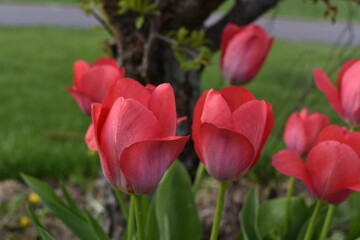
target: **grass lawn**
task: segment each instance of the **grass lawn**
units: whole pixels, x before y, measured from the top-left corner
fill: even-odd
[[[0,27],[0,44],[3,48],[0,52],[0,83],[1,87],[0,98],[2,105],[0,109],[0,179],[12,177],[17,177],[19,172],[23,172],[40,177],[47,177],[66,178],[70,176],[76,180],[83,179],[88,176],[96,176],[99,169],[98,156],[88,156],[83,137],[91,120],[81,112],[74,101],[63,87],[72,85],[72,63],[79,58],[90,62],[103,55],[99,42],[107,36],[104,32],[87,30],[50,28],[8,28]],[[263,155],[263,167],[257,167],[258,175],[265,177],[272,169],[269,163],[272,154],[282,147],[281,135],[283,123],[294,103],[304,92],[312,81],[311,72],[314,67],[324,67],[328,70],[333,68],[333,80],[336,75],[336,71],[343,61],[351,57],[360,57],[360,51],[348,51],[352,54],[342,58],[335,54],[341,49],[317,44],[304,44],[276,41],[264,66],[257,78],[247,86],[257,97],[272,102],[275,114],[276,126]],[[319,111],[330,115],[335,123],[343,124],[328,105],[324,96],[314,89],[304,101],[300,101],[296,109],[306,106],[312,111]],[[208,67],[203,75],[202,84],[203,90],[211,87],[220,88],[225,86],[218,68],[218,54],[214,60],[212,66]]]
[[[0,109],[0,131],[1,135],[0,142],[0,179],[17,176],[19,172],[23,172],[39,176],[64,177],[71,176],[82,177],[97,174],[98,164],[97,156],[91,157],[87,155],[87,149],[82,138],[91,120],[79,110],[75,102],[63,87],[72,85],[72,65],[75,60],[80,59],[92,61],[103,54],[98,42],[106,36],[104,32],[87,30],[50,28],[1,28],[0,29],[0,83],[1,87],[0,98],[2,105]]]

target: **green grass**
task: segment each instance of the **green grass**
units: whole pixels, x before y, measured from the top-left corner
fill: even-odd
[[[0,27],[0,44],[3,48],[0,52],[0,84],[1,88],[0,97],[1,106],[0,111],[0,131],[1,135],[0,142],[0,179],[15,177],[21,172],[40,177],[50,177],[65,178],[71,176],[76,176],[80,178],[97,175],[99,166],[97,157],[89,157],[83,137],[91,118],[83,114],[64,87],[72,85],[72,65],[75,60],[80,59],[92,61],[103,54],[98,42],[106,36],[104,32],[87,30],[48,28],[8,28]]]
[[[34,4],[32,3],[39,4],[77,4],[78,2],[78,0],[0,0],[0,3],[17,3]]]
[[[318,44],[313,44],[291,43],[279,41],[275,41],[270,53],[263,67],[256,78],[245,87],[252,91],[258,99],[263,99],[271,103],[273,107],[275,119],[275,126],[262,154],[261,163],[256,165],[253,177],[259,178],[264,181],[268,181],[275,172],[270,163],[272,155],[284,147],[282,139],[282,134],[285,121],[291,112],[295,110],[298,111],[305,107],[310,111],[315,111],[323,113],[330,117],[331,123],[336,124],[344,125],[344,122],[335,113],[328,104],[325,96],[315,88],[313,83],[312,72],[315,67],[321,67],[330,75],[331,79],[335,80],[340,66],[346,61],[351,58],[360,58],[360,48],[351,47],[347,49]],[[227,86],[221,74],[218,63],[219,53],[214,58],[211,66],[206,69],[202,77],[202,89],[204,90],[212,87],[218,89]],[[303,100],[299,100],[304,94],[308,96]]]
[[[320,0],[319,0],[315,5],[312,0],[282,0],[277,7],[269,11],[268,15],[276,15],[277,17],[300,18],[315,19],[320,20],[324,20],[324,14],[327,8],[324,3]],[[351,0],[330,0],[331,3],[336,6],[338,11],[336,18],[339,21],[346,21],[351,15],[353,20],[358,21],[360,20],[360,5],[355,3]],[[221,11],[226,11],[231,8],[235,1],[233,0],[227,0],[221,7]]]

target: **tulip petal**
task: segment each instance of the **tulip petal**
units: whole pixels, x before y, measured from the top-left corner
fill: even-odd
[[[207,93],[201,117],[201,122],[203,123],[207,122],[213,124],[218,127],[227,128],[231,129],[233,125],[232,120],[230,107],[220,93],[212,89]]]
[[[74,63],[73,68],[74,75],[73,76],[73,84],[75,89],[77,89],[81,84],[81,80],[84,75],[90,68],[88,64],[84,61],[83,60],[79,60]]]
[[[356,61],[351,64],[343,74],[341,80],[341,89],[339,90],[341,102],[345,114],[348,119],[354,121],[354,112],[359,108],[360,104],[360,99],[359,95],[360,91],[360,77],[359,79],[360,71],[360,61]]]
[[[343,127],[341,127],[337,125],[331,125],[327,127],[321,132],[316,140],[316,143],[313,145],[316,145],[324,141],[332,140],[337,141],[341,143],[344,143],[345,139],[345,135],[347,134],[347,129]]]
[[[307,185],[308,189],[312,192],[313,188],[311,180],[307,169],[303,161],[295,150],[287,149],[279,152],[274,155],[273,158],[272,164],[276,170],[283,174],[287,176],[291,176],[302,181]]]
[[[234,36],[239,33],[243,30],[245,29],[245,27],[241,27],[237,25],[232,23],[228,23],[225,27],[222,33],[221,38],[221,50],[222,54],[221,59],[221,63],[223,60],[223,56],[225,55],[226,51],[226,49],[229,43]]]
[[[101,103],[105,94],[111,85],[118,80],[121,76],[118,70],[110,66],[104,65],[103,66],[99,66],[91,68],[83,77],[79,89],[85,94],[91,97],[96,102]]]
[[[85,136],[85,141],[87,145],[90,150],[97,150],[97,145],[95,135],[94,129],[94,125],[92,122],[89,126]]]
[[[201,123],[202,125],[201,118],[201,114],[202,116],[205,101],[210,90],[207,90],[201,95],[196,104],[194,108],[193,118],[192,129],[192,138],[194,142],[194,146],[196,153],[199,157],[201,159],[202,159],[201,152],[201,150],[199,146],[199,134]]]
[[[91,66],[93,67],[98,66],[106,65],[114,67],[115,69],[119,69],[119,67],[117,63],[114,58],[108,58],[103,57],[99,58],[93,62]]]
[[[253,100],[252,101],[246,102],[235,111],[232,116],[235,129],[237,132],[243,135],[252,143],[255,153],[257,153],[262,149],[260,149],[264,134],[267,123],[268,115],[268,107],[265,101]]]
[[[326,141],[317,145],[309,152],[306,164],[313,183],[315,193],[317,197],[329,203],[335,204],[344,201],[348,196],[350,194],[347,188],[355,183],[357,183],[360,176],[360,159],[359,157],[352,148],[345,144],[340,143],[336,141]]]
[[[312,113],[303,119],[304,127],[305,125],[306,134],[308,137],[308,143],[310,148],[312,147],[316,139],[322,130],[329,125],[329,120],[325,115],[317,113]]]
[[[246,102],[250,101],[255,99],[254,95],[248,90],[246,88],[242,87],[229,86],[219,91],[219,92],[225,100],[229,106],[231,110],[231,112],[233,112],[243,104]]]
[[[91,103],[95,102],[95,101],[85,94],[76,90],[72,88],[65,88],[72,96],[75,100],[80,108],[85,114],[90,115],[91,113]]]
[[[120,166],[131,188],[135,194],[147,194],[153,191],[156,187],[166,171],[175,160],[182,150],[189,137],[177,137],[173,136],[164,138],[144,141],[133,144],[124,150],[120,159]]]
[[[354,59],[352,59],[343,64],[339,72],[337,81],[338,85],[339,92],[341,92],[342,83],[343,77],[347,70],[355,63],[359,61],[360,60]]]
[[[313,72],[314,77],[317,88],[326,95],[328,101],[331,106],[340,116],[344,117],[344,112],[342,107],[340,103],[339,95],[336,89],[326,74],[322,69],[316,68]]]
[[[138,82],[132,79],[128,78],[121,78],[108,89],[107,93],[104,98],[102,104],[101,115],[99,119],[99,125],[102,126],[106,118],[109,113],[112,106],[117,99],[117,98],[122,97],[126,99],[131,98],[139,102],[147,107],[150,97],[150,91],[143,86]]]
[[[219,128],[211,124],[205,123],[201,125],[200,132],[202,159],[201,159],[209,173],[218,180],[221,181],[234,180],[247,172],[253,164],[254,158],[254,151],[252,145],[245,136],[227,129]]]
[[[286,123],[285,130],[283,136],[284,141],[287,148],[290,149],[296,150],[301,156],[307,151],[307,148],[309,144],[308,139],[303,121],[299,115],[300,114],[294,113],[289,117],[289,118]]]
[[[175,98],[173,89],[170,84],[166,83],[158,86],[152,91],[148,107],[150,111],[152,111],[159,121],[162,126],[159,130],[157,137],[160,138],[162,137],[175,135],[177,122],[176,115],[176,111]]]

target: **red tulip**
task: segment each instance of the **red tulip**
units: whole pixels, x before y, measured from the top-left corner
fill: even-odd
[[[256,100],[252,94],[246,88],[231,86],[218,91],[211,89],[202,94],[195,107],[192,129],[196,152],[202,162],[210,174],[220,181],[224,181],[237,179],[255,165],[259,158],[260,153],[273,126],[273,117],[271,105],[264,101]]]
[[[324,129],[320,134],[314,146],[307,155],[306,163],[302,160],[299,154],[294,150],[283,150],[274,155],[272,164],[278,171],[286,175],[294,177],[304,182],[307,186],[310,192],[317,198],[329,204],[337,204],[345,201],[352,191],[360,191],[360,185],[359,181],[360,175],[360,133],[350,132],[345,129],[335,125],[331,125]]]
[[[251,24],[241,27],[229,22],[224,29],[221,40],[221,68],[224,76],[227,81],[232,84],[243,84],[252,80],[257,74],[264,62],[273,43],[273,38],[269,37],[265,29],[254,24]]]
[[[86,62],[82,60],[76,61],[74,64],[73,88],[66,88],[70,93],[73,97],[81,109],[85,114],[90,115],[91,113],[91,104],[95,102],[97,103],[101,103],[104,96],[109,87],[117,80],[124,76],[124,70],[119,68],[115,60],[110,58],[98,58],[90,67]]]
[[[128,78],[122,78],[110,87],[101,104],[96,103],[92,105],[92,117],[94,125],[94,132],[100,157],[102,169],[106,178],[113,186],[126,193],[145,194],[152,192],[156,187],[167,169],[174,161],[183,148],[189,137],[174,137],[177,123],[174,93],[170,84],[162,84],[154,88],[145,87],[136,81]]]
[[[85,143],[86,143],[88,148],[91,150],[92,150],[96,151],[97,149],[96,140],[94,130],[94,126],[92,122],[89,126],[85,136]]]
[[[337,89],[335,88],[324,71],[318,68],[314,70],[314,76],[316,85],[318,89],[324,93],[327,97],[329,103],[334,110],[347,122],[351,125],[356,126],[360,126],[360,60],[355,60],[355,59],[347,62],[343,65],[339,73],[337,82],[338,86]]]
[[[288,149],[292,149],[297,151],[300,156],[304,156],[311,148],[320,132],[327,126],[329,125],[329,119],[324,115],[316,112],[309,114],[305,108],[299,113],[293,113],[289,118],[286,123],[285,130],[283,136],[285,143]]]

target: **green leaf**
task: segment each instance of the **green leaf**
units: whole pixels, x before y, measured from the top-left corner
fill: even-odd
[[[157,220],[159,227],[160,239],[183,240],[185,239],[192,240],[200,239],[201,235],[201,226],[193,194],[191,190],[191,183],[190,178],[186,170],[180,162],[176,161],[168,171],[158,187],[155,200],[156,214]]]
[[[151,240],[158,240],[159,238],[158,224],[157,223],[156,216],[155,203],[154,201],[148,206],[147,218],[145,222],[145,227],[146,239]]]
[[[43,228],[43,227],[40,222],[38,218],[32,209],[28,206],[27,207],[27,211],[31,221],[33,224],[34,225],[37,227]]]
[[[75,212],[60,199],[55,193],[51,187],[35,178],[28,176],[23,174],[22,177],[29,186],[39,195],[43,202],[59,219],[81,239],[86,240],[100,240],[96,235],[91,226],[89,225],[85,216],[80,216]]]
[[[246,197],[244,203],[240,216],[241,229],[243,237],[243,239],[248,240],[259,240],[261,239],[258,227],[258,216],[259,206],[258,193],[256,188],[252,188],[249,192]]]
[[[96,234],[98,238],[99,239],[104,240],[108,240],[110,239],[107,235],[104,230],[99,223],[90,213],[87,209],[83,209],[84,214],[86,217],[88,222],[92,228],[93,230]]]
[[[143,26],[145,20],[144,16],[140,16],[136,19],[135,24],[136,28],[139,29]]]
[[[280,198],[276,199],[270,200],[262,204],[259,210],[259,216],[258,223],[260,235],[262,239],[283,239],[285,232],[285,224],[286,198]],[[291,223],[287,233],[285,239],[295,239],[302,226],[311,214],[309,207],[305,203],[302,197],[297,197],[292,199],[290,213],[291,219]]]
[[[41,237],[43,240],[55,240],[55,238],[50,235],[46,230],[40,227],[37,227]]]

